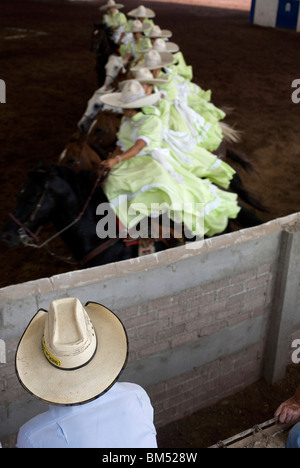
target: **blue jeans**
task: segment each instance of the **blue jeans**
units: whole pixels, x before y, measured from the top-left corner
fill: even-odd
[[[287,448],[300,448],[300,423],[297,423],[291,430],[288,437],[287,444]]]

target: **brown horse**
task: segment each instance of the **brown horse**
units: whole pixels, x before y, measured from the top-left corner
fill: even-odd
[[[109,157],[109,154],[115,149],[116,143],[116,135],[120,125],[122,114],[108,110],[100,112],[94,120],[90,128],[88,133],[83,133],[79,131],[73,134],[70,140],[61,154],[58,163],[71,168],[77,173],[84,170],[93,171],[98,168],[101,162]]]

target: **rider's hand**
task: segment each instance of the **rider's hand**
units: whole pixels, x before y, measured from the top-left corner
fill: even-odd
[[[111,158],[109,159],[108,159],[104,161],[102,161],[101,165],[108,169],[112,169],[115,165],[119,163],[119,162],[118,158]]]

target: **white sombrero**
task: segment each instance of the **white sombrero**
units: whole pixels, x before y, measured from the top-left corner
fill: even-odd
[[[176,43],[167,41],[167,42],[163,39],[161,38],[157,38],[152,45],[152,47],[142,51],[143,52],[148,52],[153,49],[159,52],[160,53],[168,52],[171,53],[175,53],[179,51],[179,47]]]
[[[154,93],[150,95],[146,95],[143,87],[139,81],[132,79],[134,80],[128,80],[123,87],[121,92],[107,94],[100,97],[101,101],[109,106],[124,109],[136,109],[156,104],[159,101],[160,97],[159,93]]]
[[[107,4],[103,5],[100,8],[99,6],[99,10],[106,10],[110,8],[122,9],[125,6],[122,4],[115,3],[115,1],[113,0],[108,0]]]
[[[127,13],[127,16],[138,18],[153,18],[155,17],[155,13],[154,11],[142,5],[137,8],[134,9]]]
[[[162,30],[158,25],[154,25],[151,30],[148,36],[150,38],[169,38],[172,36],[172,32],[169,30],[164,29]]]
[[[75,298],[66,298],[51,302],[48,312],[40,309],[28,325],[19,343],[16,354],[16,370],[19,379],[24,388],[38,398],[49,403],[59,405],[71,405],[82,404],[98,397],[106,391],[114,384],[127,362],[128,346],[127,335],[123,325],[117,316],[105,307],[97,303],[89,302],[83,307],[79,300]]]
[[[173,63],[174,59],[173,55],[169,52],[159,52],[156,50],[152,48],[145,55],[144,60],[140,64],[133,67],[131,69],[132,72],[135,72],[139,70],[144,67],[150,69],[148,70],[153,70],[165,67],[170,65]]]
[[[144,67],[137,71],[137,72],[134,78],[136,80],[143,84],[143,83],[153,85],[162,85],[167,83],[168,82],[168,78],[154,78],[150,70]],[[121,82],[120,81],[119,86],[120,90],[122,90],[125,85],[129,80],[125,80]]]
[[[138,19],[134,20],[131,26],[130,32],[135,33],[140,32],[144,32],[150,29],[151,25],[148,23],[143,23],[139,20]]]

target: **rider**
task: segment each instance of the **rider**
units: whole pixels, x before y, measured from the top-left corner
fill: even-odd
[[[143,23],[139,20],[134,20],[131,25],[130,31],[133,35],[131,40],[130,40],[125,44],[120,45],[120,55],[122,55],[124,67],[128,64],[130,60],[133,60],[136,65],[143,56],[143,51],[151,46],[151,40],[144,35],[144,33],[151,28],[150,27],[149,23]]]
[[[154,26],[153,19],[155,17],[155,13],[153,10],[142,5],[138,6],[140,7],[134,9],[127,13],[127,17],[128,16],[132,18],[137,19],[143,23],[149,24],[151,28],[152,27]],[[133,21],[131,18],[128,22],[127,30],[130,30]]]
[[[111,28],[113,31],[113,39],[116,44],[120,44],[124,36],[124,32],[127,24],[127,19],[125,14],[119,11],[121,9],[125,6],[117,3],[113,0],[108,0],[106,4],[99,7],[99,11],[106,11],[103,15],[103,22],[106,26]]]

